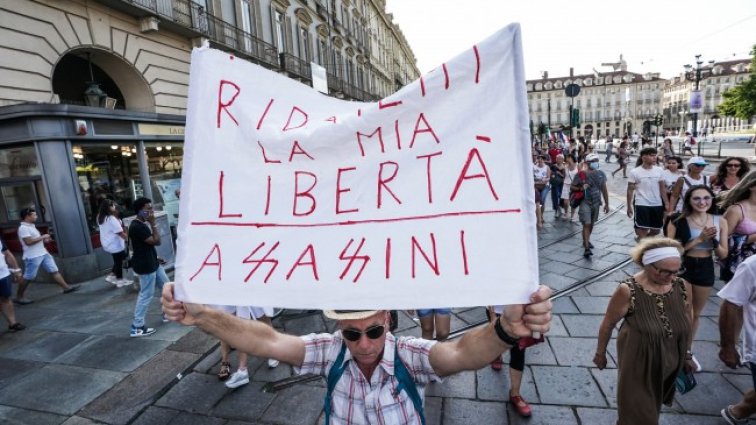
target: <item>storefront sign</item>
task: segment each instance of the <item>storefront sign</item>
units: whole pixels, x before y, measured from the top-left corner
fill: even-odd
[[[36,151],[33,145],[32,146],[18,147],[0,149],[0,178],[24,177],[37,176],[41,175],[41,171],[38,166]]]
[[[170,136],[184,136],[184,126],[175,126],[155,124],[139,123],[138,126],[138,131],[140,135],[147,135]]]
[[[306,86],[220,51],[204,48],[193,51],[178,235],[177,296],[183,300],[215,304],[274,306],[294,308],[406,308],[474,306],[525,302],[536,287],[538,274],[532,171],[529,146],[527,108],[519,25],[511,25],[385,99],[375,103],[350,102],[327,97]]]

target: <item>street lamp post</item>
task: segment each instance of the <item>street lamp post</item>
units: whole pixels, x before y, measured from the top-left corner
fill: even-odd
[[[685,78],[689,81],[695,82],[695,88],[691,95],[690,109],[693,116],[692,127],[693,138],[698,136],[698,113],[702,108],[702,97],[699,88],[700,82],[704,73],[704,69],[700,66],[704,63],[700,59],[702,54],[695,55],[695,68],[689,64],[684,65],[685,71]],[[699,141],[697,150],[699,157],[701,153],[701,144]],[[713,65],[714,61],[712,60],[708,64]]]

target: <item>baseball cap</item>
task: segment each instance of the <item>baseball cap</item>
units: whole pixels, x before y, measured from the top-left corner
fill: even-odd
[[[585,161],[588,162],[598,161],[599,160],[599,156],[596,154],[589,154],[585,156]]]
[[[708,164],[704,158],[699,156],[694,156],[689,159],[687,163],[687,166],[694,165],[699,165],[704,166],[708,165]]]

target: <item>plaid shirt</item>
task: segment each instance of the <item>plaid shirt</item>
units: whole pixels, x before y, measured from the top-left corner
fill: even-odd
[[[368,382],[353,360],[350,351],[346,350],[344,360],[348,365],[333,391],[332,398],[331,425],[404,424],[420,424],[420,418],[405,390],[398,395],[393,394],[398,382],[394,375],[394,364],[395,344],[407,369],[414,378],[420,397],[424,397],[424,386],[432,381],[441,381],[430,365],[429,356],[430,350],[435,341],[409,337],[395,338],[390,332],[386,338],[383,356]],[[340,331],[333,334],[311,334],[300,337],[305,341],[305,357],[301,367],[294,370],[300,374],[312,373],[327,376],[337,357],[343,342]]]

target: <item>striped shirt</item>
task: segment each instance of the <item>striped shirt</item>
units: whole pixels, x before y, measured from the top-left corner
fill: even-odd
[[[398,382],[394,375],[394,357],[396,344],[405,366],[414,379],[421,397],[424,395],[424,386],[433,381],[441,381],[430,365],[429,355],[431,348],[436,342],[412,337],[395,338],[390,332],[386,337],[383,356],[368,382],[352,358],[350,351],[346,350],[344,360],[348,364],[333,391],[332,398],[331,425],[366,425],[421,424],[420,419],[406,391],[394,395]],[[300,368],[295,368],[295,372],[301,374],[311,373],[327,376],[339,353],[343,342],[340,331],[333,334],[311,334],[300,337],[305,341],[305,358]]]

